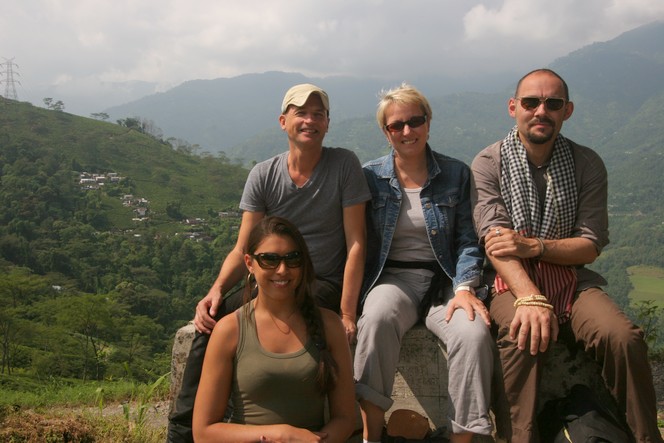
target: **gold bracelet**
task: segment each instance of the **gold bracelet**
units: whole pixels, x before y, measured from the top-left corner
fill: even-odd
[[[536,237],[537,242],[538,241],[540,248],[539,256],[538,254],[535,258],[539,260],[540,259],[542,258],[545,252],[545,246],[542,238],[538,237]]]

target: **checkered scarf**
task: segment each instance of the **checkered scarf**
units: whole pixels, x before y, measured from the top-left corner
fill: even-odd
[[[500,155],[502,195],[515,230],[525,237],[540,237],[546,239],[567,238],[571,236],[575,221],[578,197],[575,178],[575,167],[571,147],[566,138],[559,134],[554,142],[553,154],[545,174],[547,185],[543,212],[538,192],[530,173],[525,148],[519,139],[516,125],[502,142]],[[523,265],[533,281],[554,306],[554,310],[561,323],[568,320],[576,287],[576,273],[574,267],[557,265],[533,259],[522,259]],[[509,289],[500,276],[496,277],[496,290],[500,293]]]

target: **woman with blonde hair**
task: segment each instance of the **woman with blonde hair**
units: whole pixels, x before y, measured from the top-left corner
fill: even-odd
[[[364,164],[364,171],[372,196],[367,212],[368,252],[354,365],[356,392],[361,407],[365,441],[380,442],[386,412],[393,404],[391,396],[402,337],[420,320],[447,346],[448,356],[450,405],[448,411],[452,443],[469,442],[474,434],[490,435],[492,428],[489,409],[494,356],[487,309],[479,295],[480,273],[484,257],[473,227],[470,204],[470,170],[465,163],[431,150],[428,142],[432,113],[428,100],[414,87],[404,84],[383,94],[377,109],[377,121],[392,148],[390,154]]]

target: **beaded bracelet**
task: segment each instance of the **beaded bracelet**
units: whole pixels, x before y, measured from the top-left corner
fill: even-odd
[[[522,303],[515,307],[517,307],[517,308],[521,306],[533,306],[542,307],[551,310],[553,310],[553,306],[551,304],[543,302],[538,302],[534,301],[532,302],[528,302]]]
[[[524,302],[538,301],[541,302],[548,302],[548,298],[545,296],[541,294],[532,294],[530,295],[525,297],[517,298],[514,303],[515,305],[516,306]]]
[[[550,310],[553,310],[553,306],[549,303],[547,298],[543,295],[539,294],[532,294],[526,297],[518,298],[514,301],[514,307],[518,308],[520,306],[534,306],[543,307]]]

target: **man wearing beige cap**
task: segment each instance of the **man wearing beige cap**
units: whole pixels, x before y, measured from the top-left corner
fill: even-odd
[[[289,219],[297,226],[307,243],[317,277],[314,290],[319,305],[337,311],[341,316],[349,342],[354,342],[356,333],[356,311],[363,274],[366,238],[365,229],[365,202],[371,198],[359,161],[353,152],[340,148],[323,148],[323,140],[329,128],[329,99],[326,92],[313,84],[299,84],[289,89],[283,99],[279,121],[281,127],[288,137],[289,150],[258,164],[250,171],[239,206],[244,211],[236,245],[224,260],[217,278],[208,293],[197,305],[194,323],[197,330],[184,373],[181,390],[169,420],[168,442],[192,442],[191,425],[193,406],[208,338],[217,320],[241,306],[241,291],[230,292],[245,276],[244,253],[250,231],[265,215],[276,215]]]

